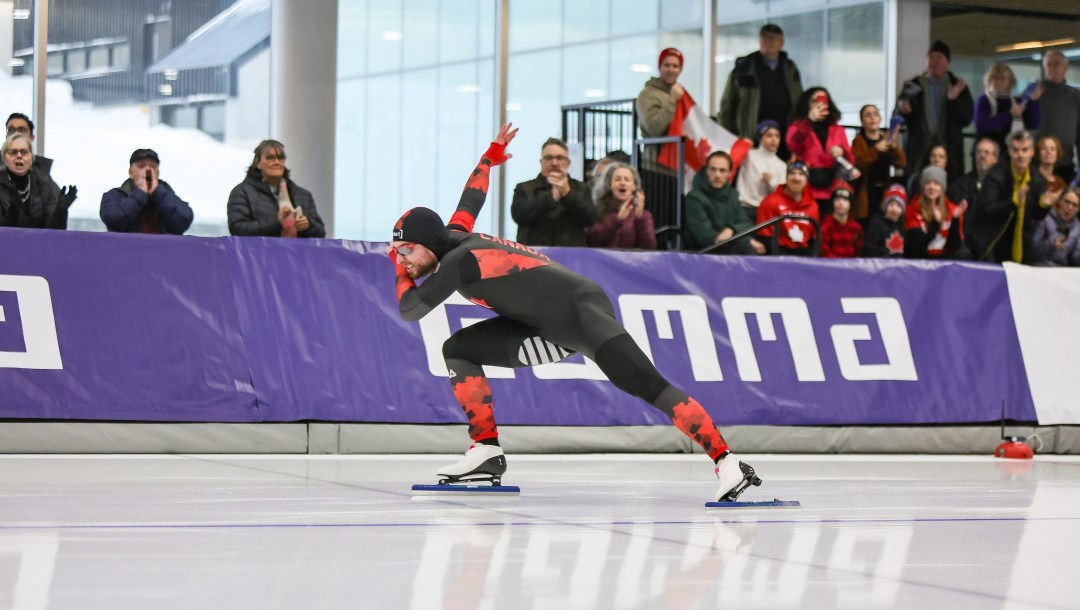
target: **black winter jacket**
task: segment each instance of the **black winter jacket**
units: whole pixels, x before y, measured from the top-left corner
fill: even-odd
[[[518,184],[515,189],[511,209],[511,216],[518,225],[517,242],[527,245],[585,247],[585,229],[598,221],[598,214],[587,186],[579,181],[570,178],[570,192],[557,203],[552,196],[552,187],[541,174],[535,179]]]
[[[269,184],[260,179],[249,176],[231,191],[227,206],[227,215],[230,234],[236,236],[260,236],[279,237],[283,228],[278,218],[278,201]],[[291,179],[286,179],[288,184],[288,192],[294,208],[302,208],[304,216],[308,217],[310,224],[308,229],[299,233],[298,237],[311,238],[321,238],[326,236],[324,224],[318,213],[312,194],[294,183]]]
[[[0,169],[0,226],[28,228],[45,228],[66,230],[67,226],[68,210],[60,204],[61,193],[59,188],[47,173],[35,166],[31,166],[29,174],[31,187],[29,199],[25,203],[20,200],[18,189],[12,180],[11,174],[6,168]]]

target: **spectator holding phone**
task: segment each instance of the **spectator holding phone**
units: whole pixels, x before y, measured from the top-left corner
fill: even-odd
[[[616,248],[656,249],[654,222],[651,214],[645,208],[645,195],[641,187],[641,179],[636,169],[625,163],[613,162],[606,169],[603,179],[603,185],[596,203],[599,220],[588,228],[585,236],[587,245],[591,247]]]
[[[181,235],[191,226],[193,213],[188,203],[177,196],[169,184],[159,180],[160,158],[154,150],[141,148],[134,151],[129,158],[129,177],[118,187],[110,190],[101,197],[100,217],[110,232],[116,232]]]
[[[323,222],[318,213],[312,194],[292,181],[285,163],[286,157],[283,143],[275,140],[264,140],[255,148],[253,162],[249,167],[244,181],[235,187],[230,194],[227,206],[227,214],[230,233],[235,236],[253,236],[319,238],[327,236]]]

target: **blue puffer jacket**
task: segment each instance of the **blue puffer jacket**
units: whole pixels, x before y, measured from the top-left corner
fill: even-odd
[[[149,206],[157,213],[160,219],[163,232],[178,235],[182,234],[192,225],[193,213],[189,205],[177,196],[171,187],[165,181],[159,181],[156,189],[149,195],[135,187],[132,179],[127,179],[120,187],[112,189],[102,196],[100,211],[100,217],[110,232],[139,232],[140,228],[139,216]]]

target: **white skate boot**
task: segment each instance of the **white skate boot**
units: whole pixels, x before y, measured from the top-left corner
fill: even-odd
[[[501,485],[501,475],[507,470],[506,461],[501,447],[481,444],[473,444],[465,454],[463,458],[456,463],[442,467],[437,471],[440,486],[458,482],[466,482],[487,481],[496,486]]]
[[[715,470],[719,482],[715,498],[717,502],[735,502],[742,492],[750,486],[759,486],[762,482],[760,478],[756,476],[754,469],[750,466],[740,461],[736,455],[729,451],[724,454]]]

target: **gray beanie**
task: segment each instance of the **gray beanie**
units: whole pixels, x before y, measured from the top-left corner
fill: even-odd
[[[947,174],[944,169],[931,165],[922,170],[920,178],[920,188],[924,186],[928,182],[933,181],[938,182],[943,190],[948,188],[948,183]]]

